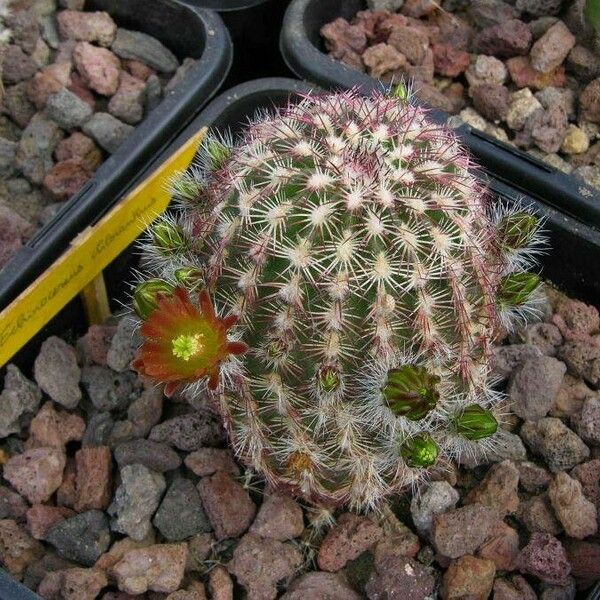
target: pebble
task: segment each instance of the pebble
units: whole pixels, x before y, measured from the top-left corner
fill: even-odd
[[[114,422],[110,413],[108,412],[101,412],[90,415],[82,440],[82,446],[102,446],[107,444],[111,432],[114,425]]]
[[[595,459],[576,466],[570,473],[571,476],[581,483],[583,492],[586,498],[595,504],[600,510],[600,459]]]
[[[292,582],[288,587],[286,592],[281,596],[281,600],[305,600],[311,598],[317,599],[318,598],[332,600],[360,600],[361,596],[352,589],[341,573],[331,573],[316,571],[303,574]]]
[[[111,539],[108,520],[103,512],[96,510],[90,510],[64,520],[53,526],[46,534],[46,541],[52,545],[62,557],[91,567],[100,556],[108,549]]]
[[[560,585],[566,583],[568,576],[571,571],[571,566],[567,558],[566,552],[560,541],[551,535],[544,533],[533,533],[528,543],[521,551],[518,558],[518,564],[519,570],[523,573],[532,575],[548,583]]]
[[[519,484],[521,488],[530,493],[537,493],[546,488],[552,478],[549,472],[544,468],[530,461],[523,461],[516,464],[519,471]]]
[[[26,178],[32,183],[41,184],[45,175],[53,166],[52,154],[58,143],[64,136],[56,123],[41,113],[33,116],[23,132],[16,154],[16,164]],[[49,337],[42,346],[42,352],[44,344],[55,347],[58,342],[53,341],[60,338]],[[57,371],[54,376],[60,380],[60,375]],[[67,344],[61,340],[62,344],[66,346]]]
[[[24,517],[28,508],[28,505],[22,497],[9,488],[3,485],[0,485],[0,519],[7,519],[5,518],[20,520]]]
[[[398,519],[394,513],[390,510],[385,509],[382,516],[378,519],[378,523],[381,527],[383,531],[383,535],[380,539],[370,551],[374,558],[374,561],[376,566],[388,556],[399,557],[413,558],[417,556],[421,546],[419,538],[413,531]],[[361,558],[359,557],[356,562],[360,562]]]
[[[81,371],[81,381],[94,407],[100,411],[106,411],[121,410],[127,407],[129,403],[135,396],[135,389],[138,384],[137,376],[132,372],[115,373],[109,368],[97,365],[83,367]]]
[[[559,66],[554,70],[547,73],[542,73],[536,70],[531,64],[529,57],[521,56],[509,58],[506,62],[506,67],[514,84],[519,88],[531,88],[540,90],[550,86],[559,87],[565,85],[565,70],[563,66]]]
[[[524,22],[517,19],[511,19],[482,29],[477,36],[474,43],[480,53],[486,55],[493,56],[499,58],[508,58],[520,55],[526,55],[531,44],[532,36],[530,29]]]
[[[127,412],[127,416],[132,428],[132,435],[135,437],[146,437],[152,429],[161,419],[164,395],[160,387],[151,386],[143,391],[140,397],[133,401],[130,405]]]
[[[108,105],[108,112],[127,124],[134,125],[143,120],[144,112],[145,90],[146,86],[145,82],[134,77],[125,71],[121,71],[119,87],[116,92],[112,97]]]
[[[520,434],[525,443],[533,453],[543,458],[552,472],[567,470],[584,461],[590,454],[590,450],[578,436],[558,419],[547,417],[535,422],[527,422],[523,424]]]
[[[482,482],[476,487],[471,490],[464,500],[465,504],[473,504],[477,503],[488,507],[494,510],[500,518],[504,518],[506,515],[514,513],[518,509],[519,503],[518,489],[519,475],[519,471],[513,462],[506,460],[492,466],[486,474]]]
[[[572,567],[572,575],[577,578],[588,582],[600,579],[600,544],[593,542],[574,540],[568,540],[565,545],[568,558]]]
[[[115,459],[121,468],[127,465],[136,464],[141,464],[151,470],[162,473],[176,469],[181,465],[181,459],[177,453],[171,448],[165,444],[144,439],[137,439],[117,445],[114,451]]]
[[[84,133],[92,138],[105,150],[111,154],[117,151],[121,144],[130,134],[134,130],[131,126],[126,124],[105,112],[96,112],[82,127]]]
[[[134,540],[128,537],[119,540],[113,543],[108,551],[103,554],[96,562],[94,566],[107,572],[111,571],[112,567],[116,564],[131,550],[150,547],[156,543],[154,531],[152,531],[147,537],[139,541]]]
[[[104,446],[85,447],[78,450],[75,455],[76,471],[76,491],[75,510],[81,512],[92,509],[103,510],[107,508],[110,503],[112,494],[112,460],[110,448]]]
[[[63,474],[63,480],[56,493],[56,501],[57,505],[66,506],[72,508],[74,507],[76,498],[76,467],[74,458],[67,458],[67,462]]]
[[[264,496],[263,501],[254,520],[249,531],[264,538],[280,541],[286,541],[300,536],[304,529],[304,519],[302,509],[298,503],[288,496],[277,494],[269,494]]]
[[[233,582],[226,569],[223,566],[219,565],[211,570],[208,577],[208,586],[212,600],[233,600]]]
[[[91,177],[91,173],[84,167],[81,160],[77,158],[56,163],[52,169],[45,176],[43,182],[44,187],[53,199],[65,201],[76,193],[87,180]]]
[[[451,562],[443,577],[441,596],[442,600],[458,600],[466,598],[477,600],[486,600],[492,591],[496,569],[494,563],[488,560],[467,555]]]
[[[22,428],[30,422],[31,417],[37,412],[42,396],[40,389],[32,382],[26,378],[14,364],[7,364],[4,381],[4,387],[0,396],[0,439],[21,431]]]
[[[112,567],[111,574],[115,577],[119,590],[133,595],[145,593],[149,591],[168,593],[175,592],[180,586],[183,579],[187,553],[187,544],[157,544],[146,548],[136,549],[126,552],[122,559]]]
[[[32,563],[40,558],[44,552],[43,546],[38,541],[34,539],[25,531],[12,519],[4,519],[0,521],[0,562],[14,578],[20,581],[22,579],[25,569]]]
[[[70,442],[81,440],[85,429],[85,422],[79,415],[65,411],[55,409],[54,403],[47,401],[32,420],[30,426],[30,435],[26,443],[27,448],[50,446],[62,449]]]
[[[523,128],[528,118],[537,110],[542,109],[542,105],[539,101],[533,94],[529,88],[525,88],[512,93],[510,99],[506,115],[506,122],[509,127],[515,131]]]
[[[207,533],[212,529],[204,512],[197,489],[190,480],[182,478],[176,478],[170,485],[153,519],[153,524],[168,541],[182,541],[198,533]]]
[[[585,82],[589,82],[600,75],[600,66],[598,63],[597,58],[593,51],[583,45],[576,44],[571,50],[567,58],[567,68],[571,71],[581,80]]]
[[[506,579],[496,579],[494,583],[493,592],[493,596],[494,600],[537,600],[538,597],[533,589],[529,584],[525,578],[519,575],[514,575]]]
[[[111,47],[114,53],[118,56],[124,59],[132,59],[141,61],[159,72],[170,73],[176,71],[179,65],[176,57],[158,40],[144,33],[131,31],[122,28],[118,28],[116,37]]]
[[[93,600],[98,597],[102,589],[108,585],[108,580],[106,574],[99,569],[71,568],[69,569],[61,570],[48,573],[41,582],[37,591],[39,595],[48,600],[59,598],[63,600]]]
[[[580,341],[571,341],[567,342],[559,349],[558,354],[559,358],[565,362],[570,373],[585,380],[590,385],[595,388],[600,388],[600,347],[586,340]]]
[[[152,528],[151,519],[157,509],[166,487],[165,479],[161,474],[150,470],[141,464],[125,465],[120,469],[121,483],[115,493],[114,499],[107,511],[115,518],[112,524],[113,530],[127,535],[136,540],[140,540],[147,536]]]
[[[536,323],[526,328],[523,334],[523,338],[526,345],[531,345],[537,347],[541,353],[547,356],[555,356],[557,349],[563,342],[563,338],[558,328],[554,324],[541,322],[542,323]]]
[[[74,516],[74,511],[67,507],[46,505],[42,504],[35,504],[27,510],[26,515],[27,528],[29,532],[34,539],[40,540],[44,539],[49,529],[66,518]]]
[[[493,526],[498,521],[497,512],[480,504],[472,504],[442,513],[433,515],[431,538],[433,545],[437,552],[449,558],[457,558],[464,555],[473,553],[488,539]]]
[[[560,388],[567,368],[564,363],[550,356],[541,356],[526,360],[523,364],[515,369],[511,376],[507,392],[512,405],[511,410],[522,419],[536,421],[546,416],[552,406]]]
[[[367,41],[365,33],[362,27],[351,25],[346,19],[339,17],[333,21],[324,25],[319,31],[325,42],[325,46],[331,56],[359,70],[364,71],[364,65],[361,56],[362,52],[365,50]]]
[[[469,4],[467,11],[473,22],[480,27],[486,27],[501,23],[514,18],[518,17],[518,11],[508,3],[501,0],[472,0]]]
[[[93,113],[92,108],[77,96],[66,88],[62,88],[61,90],[49,96],[46,105],[46,111],[49,117],[53,120],[63,129],[69,131],[82,125]]]
[[[510,96],[510,92],[505,86],[496,84],[481,84],[483,85],[472,86],[469,91],[472,98],[475,109],[484,116],[488,120],[497,122],[505,118],[508,108],[508,104]]]
[[[223,472],[218,472],[211,476],[203,477],[197,486],[204,510],[215,532],[215,537],[219,540],[239,536],[247,530],[252,522],[256,513],[256,507],[249,495],[242,485]]]
[[[132,318],[124,317],[119,320],[116,332],[111,341],[110,347],[107,353],[107,365],[115,371],[121,372],[129,369],[129,366],[134,357],[136,351],[140,344],[140,339],[137,331],[139,324],[136,320]]]
[[[239,467],[234,460],[231,451],[227,449],[209,448],[201,448],[185,457],[184,462],[187,467],[195,474],[201,476],[211,475],[217,471],[221,471],[229,474],[235,477],[241,473]]]
[[[447,481],[434,481],[429,484],[424,491],[413,495],[410,507],[411,515],[415,526],[420,535],[426,538],[429,536],[431,530],[433,515],[444,512],[455,507],[459,499],[459,494]]]
[[[224,433],[219,422],[214,416],[207,413],[194,412],[189,414],[179,416],[165,421],[153,427],[150,433],[149,439],[159,442],[164,442],[186,452],[193,452],[205,446],[217,446],[223,443]]]
[[[564,472],[559,472],[549,485],[548,494],[555,513],[568,535],[573,538],[582,539],[596,533],[598,528],[597,521],[597,513],[595,505],[586,498],[583,493],[581,483]]]
[[[275,540],[262,538],[254,533],[248,533],[241,538],[234,551],[232,559],[227,566],[228,570],[245,589],[249,597],[264,600],[274,600],[278,594],[277,583],[285,581],[289,581],[303,563],[302,553],[294,545]]]
[[[516,7],[517,9],[535,16],[552,15],[558,13],[564,0],[516,0]]]
[[[362,59],[367,69],[368,74],[372,77],[384,80],[391,80],[396,72],[406,66],[407,62],[406,57],[393,46],[389,44],[381,43],[366,49],[362,55]]]
[[[6,264],[17,250],[22,247],[23,243],[32,233],[33,229],[30,223],[8,208],[0,204],[0,266]]]
[[[478,557],[493,561],[497,570],[506,571],[511,571],[515,569],[517,557],[519,553],[519,532],[505,523],[500,521],[491,529],[490,538],[480,546],[477,552]]]
[[[26,128],[36,113],[36,108],[30,101],[27,95],[29,83],[22,82],[18,84],[11,86],[5,88],[5,92],[3,100],[3,104],[7,113],[14,122],[21,128]]]
[[[57,18],[59,33],[63,39],[71,39],[79,41],[92,42],[105,47],[109,47],[115,39],[117,28],[116,24],[107,12],[82,12],[71,10],[65,10],[58,13]]]
[[[530,52],[531,65],[537,70],[543,73],[551,72],[563,63],[570,51],[576,43],[576,39],[563,22],[559,20],[546,31],[533,45]]]
[[[55,152],[56,161],[62,162],[72,159],[78,159],[83,167],[89,172],[94,172],[102,162],[102,152],[91,138],[79,132],[75,132],[57,144]],[[90,362],[106,366],[108,359],[108,355],[110,351],[108,347],[115,334],[115,327],[103,325],[91,325],[84,337],[83,342],[86,353],[90,358]]]
[[[22,48],[22,50],[28,54],[33,53],[40,35],[40,30],[36,16],[31,10],[15,10],[8,13],[4,18],[4,22],[11,32],[11,42]]]
[[[3,477],[23,496],[32,504],[47,502],[61,484],[66,460],[64,450],[54,447],[41,447],[31,449],[10,458],[4,466]]]
[[[82,397],[79,382],[81,372],[77,363],[77,357],[74,348],[61,339],[55,336],[51,336],[43,342],[39,353],[34,364],[34,377],[40,388],[56,402],[69,409],[75,408]]]
[[[585,442],[594,446],[600,445],[600,396],[586,398],[582,407],[581,414],[573,416],[572,421],[578,434]]]
[[[529,532],[535,532],[548,533],[553,535],[557,535],[562,531],[562,527],[556,518],[549,498],[547,493],[546,493],[523,500],[520,504],[517,517]]]
[[[59,63],[48,66],[36,73],[34,77],[26,83],[26,93],[28,98],[35,106],[39,110],[43,110],[50,96],[60,91],[62,88],[70,85],[71,75],[71,63]]]
[[[8,44],[3,50],[3,60],[2,79],[4,83],[9,85],[18,83],[26,80],[32,77],[38,69],[38,66],[33,58],[24,52],[21,47],[14,44]]]
[[[99,94],[105,96],[112,96],[118,90],[120,71],[120,62],[117,56],[107,49],[95,47],[87,42],[78,42],[73,49],[73,59],[75,66],[87,85]]]
[[[371,575],[365,587],[365,591],[369,600],[384,600],[388,598],[405,598],[409,600],[424,600],[433,596],[435,581],[431,569],[410,558],[394,556],[387,556],[382,560],[377,562],[375,570]]]
[[[571,123],[568,127],[560,149],[564,154],[580,154],[585,152],[589,149],[590,141],[588,135],[584,130]]]

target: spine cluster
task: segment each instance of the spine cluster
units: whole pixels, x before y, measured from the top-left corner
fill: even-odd
[[[428,120],[426,112],[405,98],[381,93],[366,97],[351,91],[309,96],[274,113],[257,116],[236,143],[215,136],[204,142],[199,163],[172,184],[178,207],[174,215],[153,226],[145,252],[151,281],[140,283],[134,297],[147,303],[146,318],[158,304],[152,299],[179,287],[209,291],[218,316],[237,318],[228,339],[247,345],[247,352],[222,359],[217,396],[235,451],[274,484],[316,502],[343,504],[359,509],[374,508],[384,496],[419,481],[430,466],[465,452],[480,452],[502,435],[496,430],[504,399],[490,385],[488,357],[497,332],[534,311],[538,278],[526,272],[536,252],[538,222],[524,211],[490,210],[485,190],[473,175],[471,161],[451,130]],[[198,393],[207,389],[206,379],[181,378]]]

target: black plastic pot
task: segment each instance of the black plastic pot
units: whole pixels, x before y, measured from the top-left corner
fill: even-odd
[[[280,54],[278,46],[280,30],[285,10],[290,0],[181,0],[189,5],[219,12],[231,34],[236,52],[236,58],[226,83],[227,87],[252,79],[269,76],[283,76],[291,74]]]
[[[176,0],[89,0],[85,5],[89,10],[106,10],[120,26],[147,33],[159,39],[180,58],[188,56],[198,59],[189,76],[156,107],[125,141],[117,151],[103,163],[95,174],[62,208],[52,221],[45,225],[11,260],[0,273],[0,311],[58,257],[77,234],[94,223],[119,200],[122,192],[143,166],[172,141],[176,135],[218,90],[228,73],[232,60],[232,45],[227,31],[219,15],[211,11],[190,7]]]
[[[566,174],[526,153],[500,141],[479,130],[463,124],[458,130],[464,142],[482,166],[517,189],[568,215],[600,230],[600,190],[588,185],[572,176]],[[328,89],[358,87],[364,90],[381,89],[382,83],[329,57],[324,51],[320,30],[322,26],[338,17],[350,19],[360,10],[366,9],[366,2],[362,0],[292,0],[285,14],[280,41],[281,52],[290,69],[298,76]],[[437,110],[433,113],[436,119],[446,120],[449,115]]]
[[[600,261],[589,260],[593,256],[600,256],[600,233],[575,221],[533,198],[521,196],[514,188],[483,173],[496,197],[506,202],[522,201],[530,205],[547,219],[547,227],[551,240],[551,250],[542,258],[543,274],[564,291],[588,302],[597,302],[600,295]],[[235,134],[257,110],[284,104],[290,95],[307,92],[311,89],[310,85],[300,81],[281,78],[268,78],[242,84],[221,94],[210,103],[139,175],[130,187],[134,186],[149,172],[164,161],[187,141],[190,137],[205,125],[223,131],[229,129]],[[85,327],[82,307],[78,299],[72,302],[33,340],[12,360],[24,368],[29,368],[44,336],[56,334],[65,335],[65,331],[70,331],[74,337],[84,333]],[[125,296],[124,282],[130,280],[130,270],[137,261],[136,253],[130,248],[110,266],[106,273],[107,285],[115,311]],[[0,571],[0,600],[33,600],[39,598],[28,590],[20,591],[21,587]],[[593,592],[589,600],[599,600]]]

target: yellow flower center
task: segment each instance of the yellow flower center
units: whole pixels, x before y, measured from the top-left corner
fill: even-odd
[[[198,333],[196,334],[183,334],[172,340],[172,352],[175,357],[188,361],[194,356],[204,349],[204,344],[200,341],[204,336]]]

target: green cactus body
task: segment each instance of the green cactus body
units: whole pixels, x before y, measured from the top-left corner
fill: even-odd
[[[165,247],[173,237],[161,225],[158,248],[148,252],[156,258],[153,275],[177,286],[174,272],[187,267],[201,273],[218,314],[239,317],[233,338],[248,345],[246,354],[224,362],[218,394],[223,416],[237,454],[264,474],[267,480],[316,502],[331,502],[363,509],[373,507],[386,495],[418,480],[434,457],[451,457],[470,442],[451,425],[464,407],[478,402],[492,411],[496,396],[488,392],[488,354],[506,306],[496,301],[501,278],[521,268],[525,244],[512,219],[510,233],[499,241],[484,190],[470,171],[471,161],[450,129],[429,122],[425,111],[405,101],[379,94],[365,98],[354,92],[307,97],[277,113],[259,117],[227,153],[219,141],[217,156],[208,149],[204,169],[184,176],[176,185],[183,207],[175,229],[178,237],[183,231],[189,240],[172,248],[170,261]],[[508,238],[519,240],[519,248],[505,248]],[[386,387],[389,373],[397,373],[391,384]],[[415,439],[428,446],[414,449]]]

